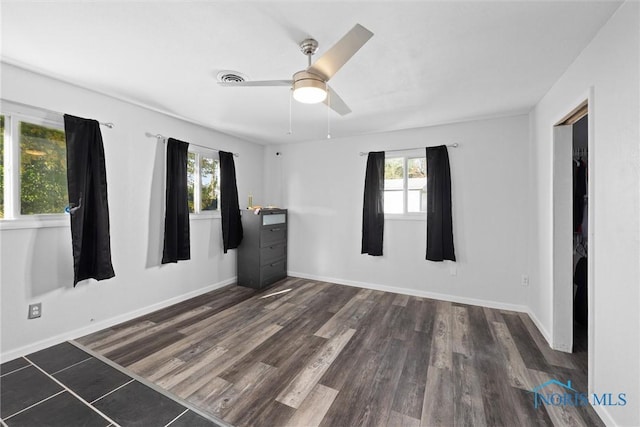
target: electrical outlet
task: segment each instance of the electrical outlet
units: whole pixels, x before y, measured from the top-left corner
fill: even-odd
[[[528,275],[524,275],[524,273],[521,277],[521,285],[524,287],[528,287],[529,285],[529,279]]]
[[[36,303],[34,304],[30,304],[29,307],[28,315],[28,319],[32,319],[41,317],[42,311],[42,303]]]

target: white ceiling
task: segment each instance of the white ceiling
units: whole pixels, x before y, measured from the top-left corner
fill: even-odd
[[[90,1],[1,1],[2,60],[190,120],[227,133],[261,143],[295,142],[325,138],[327,131],[327,107],[293,103],[293,135],[286,135],[289,127],[289,90],[285,87],[249,88],[225,88],[216,85],[217,72],[231,69],[246,74],[250,80],[289,79],[294,72],[306,68],[306,61],[297,44],[309,35],[320,42],[317,58],[358,22],[376,34],[329,82],[354,112],[344,117],[331,112],[331,134],[336,137],[404,129],[485,117],[527,112],[549,89],[619,6],[619,1],[447,1],[344,1],[340,2],[208,1]]]

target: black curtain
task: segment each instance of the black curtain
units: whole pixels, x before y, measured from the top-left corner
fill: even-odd
[[[450,168],[447,148],[444,144],[440,146],[426,148],[427,176],[427,240],[426,259],[432,261],[455,260],[452,226],[452,213]]]
[[[166,199],[164,244],[162,264],[171,263],[190,259],[190,239],[187,176],[188,143],[171,138],[167,141],[166,164]]]
[[[220,167],[220,182],[222,226],[224,253],[227,253],[228,249],[234,249],[238,247],[242,240],[243,236],[243,231],[240,212],[236,179],[235,165],[232,152],[219,151]]]
[[[363,208],[362,237],[362,246],[361,253],[365,253],[374,256],[379,256],[383,255],[384,213],[384,176],[385,154],[382,150],[382,152],[370,152],[368,156],[366,169]]]
[[[99,122],[64,114],[64,120],[67,155],[67,174],[74,267],[74,287],[79,281],[91,278],[98,280],[108,279],[115,276],[111,259],[109,214],[104,150]]]

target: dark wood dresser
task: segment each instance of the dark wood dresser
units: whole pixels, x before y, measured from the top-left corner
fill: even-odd
[[[288,218],[286,209],[262,209],[257,214],[252,210],[242,210],[242,221],[244,236],[237,253],[237,285],[258,289],[263,289],[285,277],[287,273],[287,232]]]

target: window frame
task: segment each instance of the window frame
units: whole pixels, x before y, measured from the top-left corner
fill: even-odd
[[[18,106],[8,101],[2,100],[2,107],[0,111],[0,115],[4,116],[4,151],[3,155],[4,169],[4,216],[0,220],[0,230],[11,229],[55,227],[70,227],[70,221],[67,213],[47,213],[26,215],[21,213],[21,179],[20,172],[21,163],[19,123],[23,122],[39,126],[43,126],[60,130],[64,133],[64,123],[62,115],[57,117],[52,114],[23,106]]]
[[[205,219],[216,219],[221,218],[221,207],[220,203],[221,199],[220,194],[220,182],[218,179],[218,207],[214,210],[202,210],[201,205],[201,190],[202,186],[201,165],[201,158],[203,157],[212,159],[218,163],[218,170],[219,172],[220,164],[219,155],[217,150],[196,146],[190,144],[188,150],[188,154],[195,154],[194,183],[194,195],[193,199],[194,207],[194,212],[189,212],[190,219],[198,220]]]
[[[421,159],[426,157],[424,150],[418,150],[411,150],[395,151],[389,155],[385,155],[385,165],[387,160],[396,159],[402,159],[403,171],[403,186],[401,190],[384,190],[384,192],[389,191],[401,191],[403,198],[403,211],[400,213],[384,213],[385,219],[396,220],[426,221],[426,211],[414,212],[408,212],[408,208],[409,190],[408,186],[409,182],[408,164],[410,159]]]

